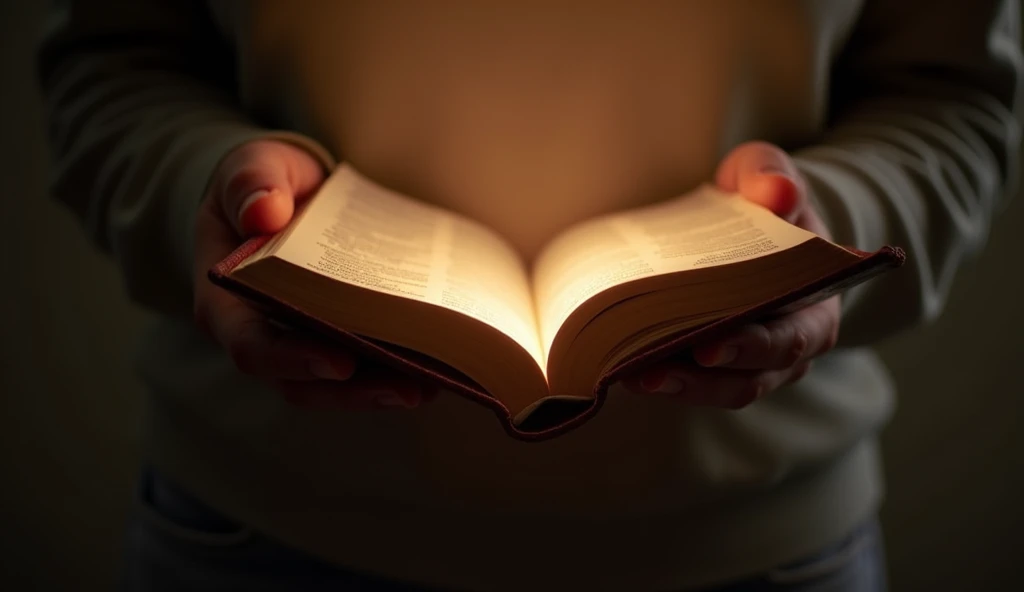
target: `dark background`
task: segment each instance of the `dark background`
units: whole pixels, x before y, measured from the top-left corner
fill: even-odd
[[[74,220],[47,198],[44,124],[30,61],[46,1],[0,0],[0,225],[0,436],[0,589],[57,591],[110,589],[116,572],[122,526],[131,499],[133,474],[139,458],[140,389],[131,371],[131,352],[145,316],[127,302],[112,266],[87,243]],[[1024,423],[1024,309],[1021,305],[1024,274],[1024,199],[1022,195],[998,218],[985,255],[962,270],[944,317],[932,326],[881,344],[902,391],[899,410],[885,437],[889,494],[884,513],[893,589],[899,591],[1015,589],[1024,555]]]

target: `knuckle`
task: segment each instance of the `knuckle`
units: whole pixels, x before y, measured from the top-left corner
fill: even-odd
[[[831,350],[836,346],[838,339],[839,323],[838,314],[834,312],[832,307],[825,305],[816,308],[817,315],[816,322],[824,337],[823,338],[818,349],[814,354],[819,355]]]
[[[225,156],[218,166],[215,171],[215,177],[218,181],[219,188],[222,192],[226,183],[240,171],[252,166],[252,164],[261,160],[263,151],[258,141],[245,143],[235,148]]]
[[[771,347],[775,340],[772,333],[776,331],[775,325],[752,324],[746,329],[746,337],[749,341],[751,351],[764,353],[770,351]]]
[[[805,330],[797,325],[793,331],[792,342],[784,361],[784,367],[789,367],[798,362],[804,356],[807,351],[810,340]]]
[[[266,183],[266,175],[263,168],[254,163],[247,163],[242,165],[231,174],[224,185],[224,199],[237,201],[240,203],[227,203],[226,206],[236,206],[241,205],[240,200],[254,191],[263,188]]]
[[[820,353],[824,353],[833,350],[837,346],[838,342],[839,333],[838,326],[837,326],[828,332],[826,339],[823,344]]]
[[[242,166],[246,163],[260,160],[275,146],[276,142],[264,139],[250,140],[240,145],[232,151],[225,161],[236,166]]]

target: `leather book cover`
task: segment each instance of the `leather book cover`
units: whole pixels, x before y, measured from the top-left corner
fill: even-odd
[[[456,369],[421,353],[351,333],[325,320],[242,284],[229,276],[232,270],[266,243],[269,237],[259,237],[247,241],[208,272],[212,282],[252,302],[278,321],[325,335],[366,359],[392,367],[404,373],[434,381],[442,388],[484,405],[494,412],[509,435],[520,440],[537,441],[549,439],[581,425],[596,414],[602,406],[609,387],[644,366],[684,352],[695,343],[716,338],[743,324],[781,315],[825,299],[871,279],[887,270],[902,266],[906,257],[904,250],[894,247],[886,247],[872,253],[849,249],[862,258],[843,269],[810,282],[792,291],[691,331],[670,336],[638,355],[624,361],[600,378],[596,385],[593,400],[584,402],[553,400],[543,403],[520,425],[515,425],[508,409],[473,380]]]

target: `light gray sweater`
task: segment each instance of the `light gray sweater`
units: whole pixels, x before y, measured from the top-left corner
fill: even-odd
[[[874,437],[893,409],[893,383],[867,345],[938,315],[958,268],[978,252],[1017,171],[1020,60],[1017,1],[823,0],[641,2],[587,1],[183,2],[179,0],[80,0],[57,12],[40,54],[41,77],[50,109],[55,195],[77,213],[98,244],[116,258],[133,298],[160,314],[138,357],[151,396],[148,458],[208,503],[284,542],[342,565],[443,587],[485,590],[643,590],[698,586],[753,574],[826,545],[875,512],[883,494]],[[414,411],[367,414],[317,413],[292,409],[266,386],[237,372],[223,351],[203,339],[190,323],[194,216],[211,171],[230,148],[260,137],[281,137],[306,147],[329,168],[343,159],[382,183],[467,214],[502,233],[528,258],[557,231],[583,218],[676,195],[708,179],[727,150],[746,140],[769,140],[792,152],[836,241],[867,249],[896,243],[911,254],[907,267],[845,296],[840,345],[799,382],[738,412],[693,407],[614,389],[602,414],[572,434],[538,445],[512,441],[486,409],[450,395]]]

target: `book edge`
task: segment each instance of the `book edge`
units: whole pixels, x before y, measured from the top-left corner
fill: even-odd
[[[506,427],[507,431],[515,432],[510,411],[499,401],[488,394],[486,390],[456,369],[425,355],[414,357],[398,351],[400,348],[369,339],[342,329],[326,320],[253,288],[231,277],[231,271],[265,244],[271,237],[251,238],[208,271],[208,278],[211,282],[256,305],[277,320],[307,329],[336,340],[373,360],[442,385],[446,388],[492,409]]]
[[[771,314],[778,315],[789,313],[829,298],[876,277],[889,270],[901,267],[907,258],[904,250],[898,247],[886,246],[874,252],[869,252],[843,247],[858,255],[861,259],[836,271],[806,283],[802,286],[773,299],[758,304],[690,332],[670,338],[624,361],[608,372],[600,379],[596,392],[600,392],[626,375],[637,366],[649,364],[666,358],[688,347],[698,341],[712,339],[729,331],[742,324]]]
[[[512,437],[520,441],[537,442],[551,439],[579,427],[598,413],[606,398],[609,387],[638,366],[655,362],[685,349],[697,340],[709,339],[747,321],[772,313],[781,314],[833,296],[889,270],[902,266],[906,258],[905,250],[888,245],[873,253],[849,247],[842,247],[861,257],[858,261],[782,295],[688,333],[675,336],[621,363],[601,377],[595,386],[592,405],[581,413],[563,422],[541,430],[525,432],[517,428],[508,409],[467,377],[460,379],[387,347],[334,326],[326,321],[249,287],[230,277],[230,272],[272,238],[266,236],[250,239],[209,270],[208,277],[213,283],[238,295],[281,314],[286,322],[291,322],[336,339],[373,359],[398,369],[433,381],[468,399],[488,407],[496,414],[504,429]]]

